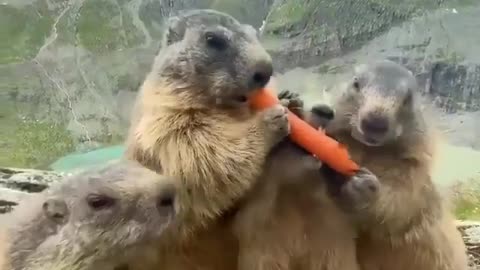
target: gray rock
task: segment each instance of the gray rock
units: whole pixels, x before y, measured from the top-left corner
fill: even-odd
[[[0,187],[2,187],[25,192],[40,192],[46,188],[52,183],[58,181],[63,175],[59,173],[48,171],[30,169],[8,168],[0,168]]]
[[[470,270],[476,270],[480,269],[480,222],[468,221],[459,221],[457,227],[462,234],[465,243],[467,247],[470,261]]]
[[[47,171],[29,169],[9,168],[0,168],[0,214],[8,213],[13,210],[16,205],[23,199],[32,193],[41,192],[53,183],[61,180],[63,174]]]
[[[51,184],[61,179],[62,174],[54,173],[55,172],[28,169],[6,168],[0,168],[0,214],[9,213],[20,201],[31,193],[40,192],[47,188]]]

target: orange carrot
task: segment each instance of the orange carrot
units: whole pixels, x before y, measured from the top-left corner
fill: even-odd
[[[294,142],[327,164],[333,169],[342,174],[350,176],[354,174],[358,171],[359,167],[355,162],[350,159],[347,149],[338,142],[325,134],[316,130],[304,121],[289,111],[288,116],[291,130],[290,137]],[[275,94],[267,89],[263,89],[254,94],[249,101],[252,107],[259,110],[267,108],[279,103],[279,101]]]

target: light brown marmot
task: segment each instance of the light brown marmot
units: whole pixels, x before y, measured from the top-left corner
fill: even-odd
[[[126,269],[126,265],[137,262],[135,269],[148,269],[149,264],[157,264],[155,247],[164,235],[165,229],[174,220],[176,211],[176,182],[170,178],[162,176],[131,161],[121,161],[74,175],[40,193],[33,195],[21,203],[10,215],[14,221],[5,233],[9,244],[2,255],[8,262],[0,269],[9,270],[84,270],[103,269],[107,270]]]
[[[326,127],[326,132],[347,146],[351,155],[357,163],[366,168],[340,188],[339,201],[353,217],[359,229],[360,237],[357,242],[358,259],[362,270],[467,270],[466,250],[460,234],[455,227],[454,218],[444,204],[431,178],[433,160],[435,156],[435,131],[426,119],[419,102],[417,81],[412,73],[402,66],[386,59],[357,67],[352,81],[334,104],[335,115]],[[321,119],[323,115],[332,116],[332,110],[323,104],[312,108],[313,121]]]
[[[190,10],[168,20],[164,44],[154,62],[152,68],[139,92],[127,143],[126,157],[142,164],[165,175],[178,177],[181,187],[178,194],[182,222],[179,226],[180,233],[187,236],[196,228],[206,227],[235,205],[239,198],[245,195],[259,177],[267,155],[272,147],[288,134],[289,128],[285,108],[279,105],[262,112],[253,111],[247,101],[254,90],[264,87],[268,82],[272,74],[271,58],[257,39],[256,32],[251,26],[241,24],[231,16],[212,10]]]

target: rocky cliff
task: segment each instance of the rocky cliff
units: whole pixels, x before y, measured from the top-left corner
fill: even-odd
[[[478,17],[480,6],[473,0],[412,0],[404,1],[382,0],[189,0],[4,0],[0,5],[0,135],[0,159],[0,165],[43,168],[65,153],[87,150],[120,142],[125,134],[132,100],[158,48],[165,18],[176,11],[187,8],[213,8],[227,12],[241,20],[262,29],[263,42],[275,58],[275,67],[286,87],[305,92],[311,100],[319,99],[332,88],[332,83],[345,75],[351,65],[370,57],[387,57],[406,64],[418,75],[425,93],[443,109],[447,122],[445,129],[451,129],[461,116],[466,125],[452,128],[463,132],[451,138],[469,146],[480,147],[478,140],[480,115],[472,116],[479,109],[480,91],[480,75],[478,51],[480,21]]]

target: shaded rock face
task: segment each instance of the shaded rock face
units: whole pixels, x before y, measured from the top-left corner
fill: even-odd
[[[480,110],[480,64],[466,63],[452,63],[442,60],[437,60],[434,62],[427,62],[422,59],[409,59],[405,57],[386,57],[389,59],[396,62],[404,64],[408,68],[416,74],[417,79],[424,94],[428,95],[433,100],[434,104],[448,113],[453,113],[461,111],[469,111],[471,112]]]
[[[444,104],[438,104],[443,107],[445,107],[449,111],[464,110],[475,111],[480,110],[480,65],[454,65],[440,62],[434,65],[431,70],[431,83],[429,89],[429,94],[435,97],[439,97],[447,101],[440,101]],[[456,102],[455,100],[465,101],[461,104],[453,104],[453,109],[450,101]]]
[[[347,0],[342,1],[328,0],[299,1],[294,0],[280,0],[275,2],[267,19],[264,34],[276,38],[282,44],[271,50],[282,69],[287,69],[295,67],[307,67],[329,58],[342,55],[350,51],[355,50],[364,45],[377,36],[389,31],[391,27],[398,25],[416,16],[428,13],[432,10],[471,3],[470,1],[445,1],[427,0],[414,2],[410,1],[368,0],[363,1]],[[303,3],[298,6],[298,2]]]
[[[361,1],[313,0],[107,0],[97,1],[75,0],[6,0],[0,4],[0,32],[6,35],[0,42],[0,124],[9,128],[0,128],[0,137],[8,139],[0,141],[0,165],[43,168],[64,154],[76,151],[81,152],[103,146],[121,143],[128,127],[130,112],[135,95],[158,50],[163,30],[164,19],[181,9],[212,8],[230,13],[241,21],[262,29],[261,34],[264,43],[274,58],[275,68],[280,75],[298,84],[290,88],[306,93],[307,98],[313,100],[323,98],[320,89],[326,87],[348,71],[351,65],[373,57],[385,57],[404,63],[418,75],[425,93],[446,112],[455,113],[479,110],[479,47],[480,7],[473,0],[443,0],[414,1],[372,0]],[[316,80],[303,82],[309,86],[305,88],[298,78],[293,79],[287,74],[297,67],[303,67]]]

